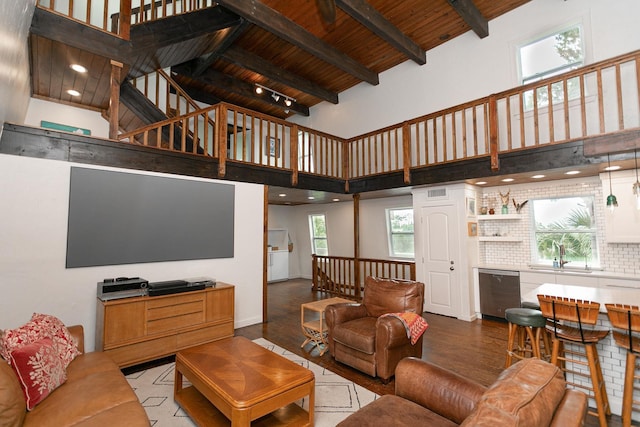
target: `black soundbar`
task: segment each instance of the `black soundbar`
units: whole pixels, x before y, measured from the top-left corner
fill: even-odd
[[[149,283],[147,291],[149,296],[157,296],[199,290],[205,289],[205,283],[190,283],[184,280],[171,280],[169,281],[155,282]]]

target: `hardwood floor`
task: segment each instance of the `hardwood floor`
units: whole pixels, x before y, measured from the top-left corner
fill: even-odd
[[[504,368],[507,333],[507,323],[486,319],[468,322],[444,316],[425,313],[424,317],[430,325],[423,341],[423,358],[485,385],[492,384]],[[393,393],[395,385],[393,379],[386,386],[379,380],[334,361],[328,351],[321,357],[319,351],[310,344],[300,349],[303,337],[300,325],[300,304],[330,297],[331,295],[311,291],[311,280],[297,279],[268,285],[268,323],[236,329],[236,334],[252,339],[262,337],[342,376],[351,380],[380,395]],[[614,415],[609,418],[609,427],[622,427],[620,417]],[[588,415],[586,426],[599,426],[596,417]]]

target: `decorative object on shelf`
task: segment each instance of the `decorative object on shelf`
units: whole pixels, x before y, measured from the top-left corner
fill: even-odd
[[[608,162],[608,167],[607,167],[609,178],[610,189],[610,193],[607,197],[606,202],[606,206],[613,212],[616,207],[618,207],[618,204],[616,196],[612,193],[611,173],[610,156],[611,155],[607,154]]]
[[[488,211],[490,215],[494,215],[495,213],[495,212],[494,208],[490,208],[489,211]]]
[[[508,214],[508,206],[510,195],[510,190],[508,190],[506,194],[502,194],[502,192],[499,192],[502,204],[502,208],[501,213],[504,214]]]
[[[523,202],[519,204],[514,200],[516,199],[512,199],[513,203],[517,213],[519,214],[524,206],[528,203],[528,199]]]
[[[486,206],[482,206],[480,209],[480,214],[482,215],[486,215],[488,212],[488,207]]]
[[[640,181],[638,178],[638,172],[637,153],[637,149],[634,149],[635,170],[636,174],[636,181],[633,185],[633,194],[635,195],[636,199],[636,209],[640,210]]]
[[[468,222],[468,236],[472,237],[477,236],[477,223],[475,222]]]
[[[467,216],[475,216],[476,214],[476,202],[475,198],[470,197],[466,197],[466,204]]]

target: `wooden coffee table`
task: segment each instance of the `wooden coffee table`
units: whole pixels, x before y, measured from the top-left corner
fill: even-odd
[[[313,426],[314,420],[315,379],[313,372],[242,337],[233,337],[179,351],[176,356],[174,399],[183,408],[196,424],[203,426],[221,425],[242,426],[292,425],[299,426]],[[307,396],[309,400],[309,412],[305,411],[294,402]],[[191,382],[192,386],[183,388],[183,375]]]

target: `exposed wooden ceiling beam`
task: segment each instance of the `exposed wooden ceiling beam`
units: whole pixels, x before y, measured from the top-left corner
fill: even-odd
[[[172,72],[188,76],[194,80],[202,83],[220,88],[225,91],[229,92],[249,98],[261,101],[277,107],[283,110],[288,110],[305,116],[309,116],[309,108],[294,101],[291,106],[287,106],[282,102],[276,102],[269,93],[256,94],[254,85],[209,68],[199,76],[189,76],[189,70],[184,66],[172,67]],[[188,86],[181,82],[181,87]],[[196,96],[194,99],[199,100]]]
[[[321,87],[299,76],[275,66],[271,63],[238,47],[232,47],[221,54],[221,57],[244,68],[251,70],[279,83],[298,90],[334,104],[338,104],[338,94]]]
[[[423,65],[426,63],[426,53],[421,47],[408,37],[367,2],[364,0],[335,0],[337,6],[379,37],[418,64]]]
[[[448,2],[481,39],[489,35],[487,19],[482,15],[473,2],[473,0],[447,0]]]
[[[199,58],[194,59],[192,65],[193,75],[197,76],[201,74],[212,65],[215,60],[219,58],[221,53],[226,51],[241,34],[245,31],[249,24],[243,17],[241,23],[228,31],[220,42],[212,52]]]
[[[220,0],[218,3],[251,22],[304,50],[359,79],[374,85],[379,84],[379,78],[377,74],[347,55],[337,50],[327,43],[307,31],[302,27],[271,8],[256,0]]]

